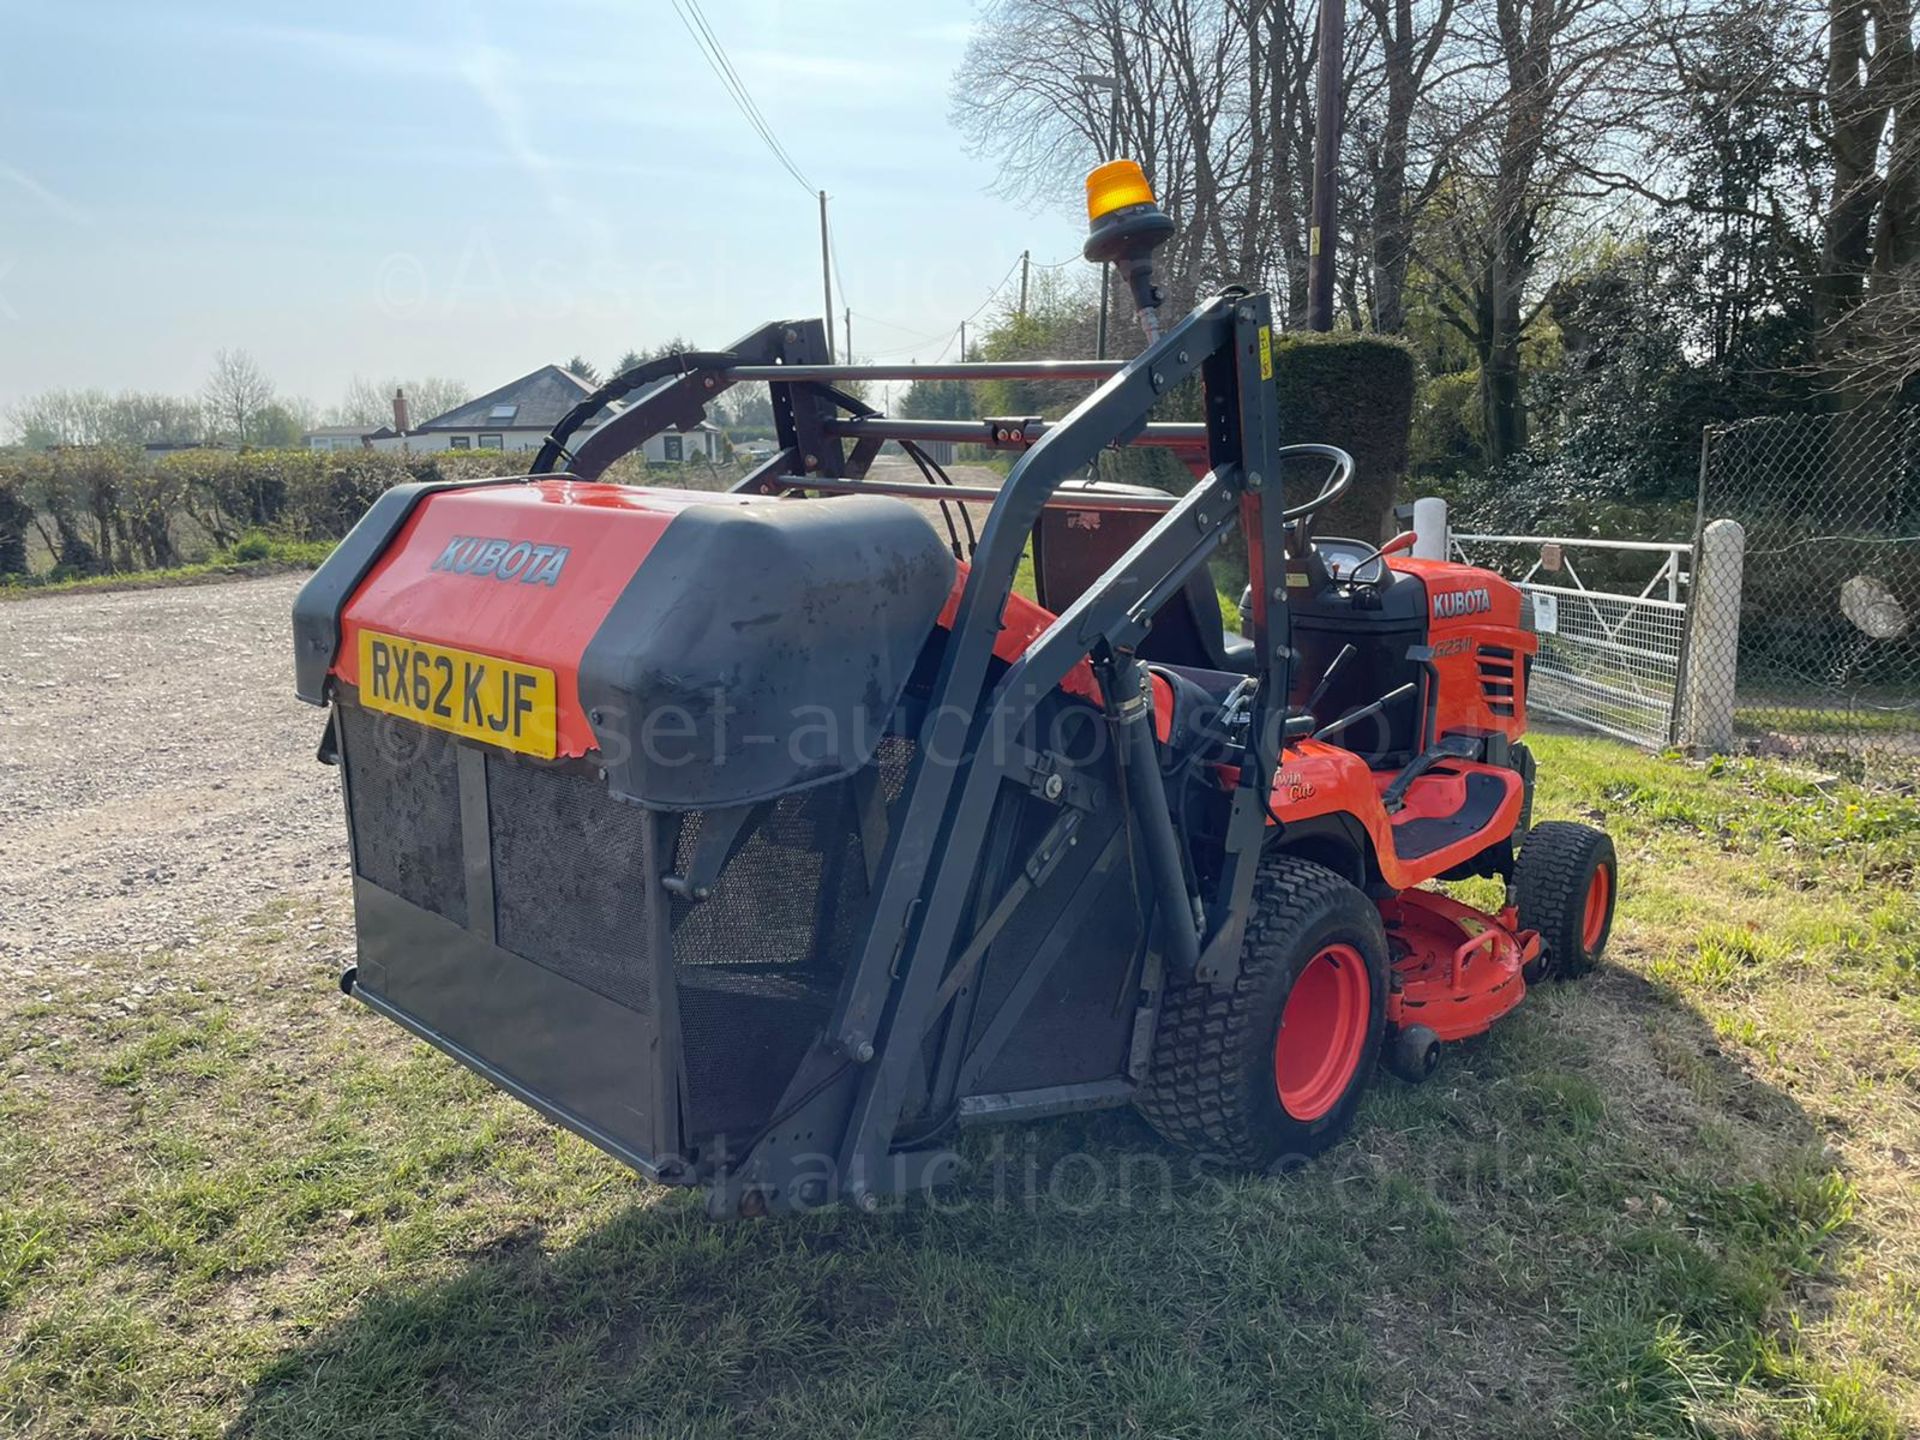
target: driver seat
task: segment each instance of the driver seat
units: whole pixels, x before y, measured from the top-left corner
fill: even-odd
[[[1032,534],[1036,600],[1057,615],[1083,594],[1161,518],[1154,512],[1054,509],[1043,509]],[[1155,612],[1151,631],[1136,649],[1140,658],[1153,663],[1246,674],[1255,668],[1254,646],[1249,638],[1227,634],[1218,595],[1209,572],[1203,568],[1197,572]],[[1163,493],[1147,487],[1101,484],[1104,493],[1159,495]],[[1074,486],[1070,484],[1060,492],[1070,495]]]
[[[1154,615],[1153,628],[1136,651],[1142,659],[1152,662],[1250,674],[1256,669],[1254,643],[1245,636],[1227,633],[1218,594],[1209,573],[1204,569],[1189,577],[1185,585]]]

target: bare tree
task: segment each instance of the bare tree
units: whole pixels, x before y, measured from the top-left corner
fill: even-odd
[[[247,351],[223,349],[216,354],[213,368],[203,391],[210,424],[219,436],[244,446],[256,442],[263,414],[274,399],[275,388],[253,357]]]
[[[1841,389],[1859,398],[1908,388],[1920,369],[1920,61],[1916,58],[1913,0],[1828,0],[1826,10],[1825,139],[1832,175],[1815,296],[1827,368]]]
[[[180,445],[197,443],[205,438],[206,418],[204,408],[198,398],[173,396],[162,393],[128,391],[116,395],[107,407],[106,416],[108,436],[112,443],[134,446],[157,444]]]
[[[976,148],[1000,163],[1002,186],[1011,195],[1072,194],[1081,171],[1114,148],[1143,163],[1163,209],[1180,225],[1162,266],[1169,298],[1176,306],[1225,281],[1270,285],[1284,296],[1282,310],[1304,310],[1307,195],[1311,185],[1312,20],[1273,0],[997,0],[984,10],[955,83],[954,119]]]
[[[30,397],[10,407],[6,418],[16,442],[30,449],[42,450],[62,446],[105,443],[109,429],[110,398],[104,391],[55,389]]]
[[[1376,138],[1362,133],[1364,156],[1371,180],[1371,264],[1373,327],[1380,332],[1399,333],[1405,326],[1405,290],[1417,219],[1444,179],[1453,135],[1435,135],[1423,176],[1411,185],[1409,173],[1414,161],[1413,120],[1450,32],[1456,0],[1436,0],[1416,6],[1415,0],[1361,0],[1376,31],[1380,52],[1380,114]]]
[[[463,382],[445,377],[429,376],[419,379],[388,379],[375,381],[356,375],[349,384],[340,402],[327,411],[327,420],[329,424],[376,426],[392,423],[394,392],[403,390],[408,400],[410,416],[415,425],[445,413],[472,398],[471,389]]]
[[[33,450],[59,446],[108,445],[140,446],[157,443],[191,443],[202,438],[205,422],[199,401],[157,393],[125,391],[111,396],[101,390],[83,390],[52,390],[30,397],[7,410],[7,421],[17,442]]]
[[[996,0],[983,13],[955,86],[954,118],[978,150],[997,159],[1007,192],[1071,194],[1072,183],[1117,129],[1120,146],[1146,167],[1164,207],[1182,227],[1167,253],[1170,299],[1180,301],[1227,281],[1263,285],[1275,292],[1284,324],[1304,323],[1309,263],[1317,56],[1314,7],[1261,0]],[[1433,109],[1423,129],[1414,127],[1427,91],[1473,67],[1446,49],[1457,0],[1363,0],[1365,10],[1349,22],[1343,83],[1363,163],[1345,167],[1342,246],[1363,246],[1375,262],[1365,275],[1345,267],[1342,299],[1353,322],[1401,329],[1413,223],[1444,177],[1453,137],[1440,134]],[[1104,77],[1118,82],[1117,95],[1099,86]]]
[[[1442,318],[1469,342],[1477,361],[1487,457],[1496,462],[1522,452],[1528,438],[1522,360],[1523,337],[1546,303],[1547,283],[1540,270],[1556,226],[1574,224],[1582,232],[1607,228],[1609,202],[1636,193],[1636,107],[1644,103],[1645,67],[1655,30],[1648,0],[1484,0],[1457,14],[1462,83],[1446,98],[1451,111],[1441,124],[1454,153],[1444,191],[1433,199],[1430,235],[1421,241],[1421,256],[1435,283],[1434,301]]]

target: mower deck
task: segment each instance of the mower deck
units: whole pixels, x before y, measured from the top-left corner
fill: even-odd
[[[1540,955],[1539,935],[1521,928],[1517,914],[1510,906],[1494,917],[1437,892],[1411,889],[1379,904],[1394,959],[1388,1021],[1399,1029],[1423,1024],[1444,1042],[1480,1034],[1520,1003],[1526,993],[1525,966]]]

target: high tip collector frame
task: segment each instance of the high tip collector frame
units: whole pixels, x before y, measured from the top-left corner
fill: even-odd
[[[1280,497],[1282,457],[1307,450],[1352,467],[1340,451],[1280,444],[1274,395],[1270,301],[1264,293],[1229,290],[1201,304],[1132,359],[885,366],[823,363],[824,329],[817,320],[763,325],[724,351],[671,356],[617,377],[557,427],[532,470],[591,480],[658,431],[695,424],[716,396],[738,382],[770,385],[779,447],[734,488],[763,495],[870,494],[990,504],[939,662],[900,802],[880,848],[863,936],[852,950],[831,1015],[762,1130],[731,1145],[709,1184],[719,1213],[798,1208],[842,1198],[860,1205],[943,1178],[951,1153],[901,1135],[903,1106],[925,1094],[920,1112],[994,1119],[1124,1104],[1145,1072],[1147,1047],[1136,1042],[1128,1073],[1109,1080],[982,1095],[974,1090],[997,1026],[930,1066],[924,1042],[966,996],[980,955],[1030,892],[1043,887],[1086,807],[1034,734],[1035,711],[1084,660],[1092,665],[1115,744],[1128,853],[1143,857],[1156,899],[1137,995],[1149,1041],[1164,972],[1226,985],[1235,977],[1286,719],[1289,650],[1284,565],[1288,524],[1333,491],[1290,513]],[[1163,603],[1200,570],[1237,526],[1245,534],[1252,598],[1253,681],[1219,862],[1204,882],[1181,855],[1155,754],[1146,670],[1134,653]],[[1140,539],[995,677],[994,647],[1023,553],[1043,509],[1162,511]],[[1079,379],[1098,383],[1065,417],[934,421],[882,418],[834,387],[874,379]],[[998,489],[873,481],[867,472],[885,441],[954,441],[1021,453]],[[1155,445],[1175,451],[1201,478],[1179,498],[1060,488],[1108,446]],[[996,801],[1007,785],[1024,787],[1054,806],[1055,817],[1003,873],[1015,877],[1001,895],[980,895],[981,856],[1012,842],[995,832]],[[1161,399],[1197,375],[1205,417],[1198,423],[1150,423]],[[644,392],[569,451],[565,443],[580,421],[636,390]]]

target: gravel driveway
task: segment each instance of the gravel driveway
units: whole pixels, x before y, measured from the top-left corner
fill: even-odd
[[[314,761],[323,714],[293,697],[290,610],[302,575],[172,589],[56,596],[0,604],[0,976],[14,982],[91,951],[142,952],[178,946],[289,891],[347,893],[347,855],[341,802],[334,772]]]
[[[115,593],[84,593],[0,603],[0,978],[31,979],[45,966],[94,952],[139,953],[181,946],[290,892],[321,893],[346,906],[348,870],[342,805],[334,772],[314,760],[323,714],[294,698],[289,612],[302,575]],[[959,484],[999,484],[996,471],[960,465],[951,471]],[[874,478],[920,480],[906,461],[875,465]],[[923,506],[944,539],[937,506]],[[973,506],[975,526],[983,525],[986,506]]]

